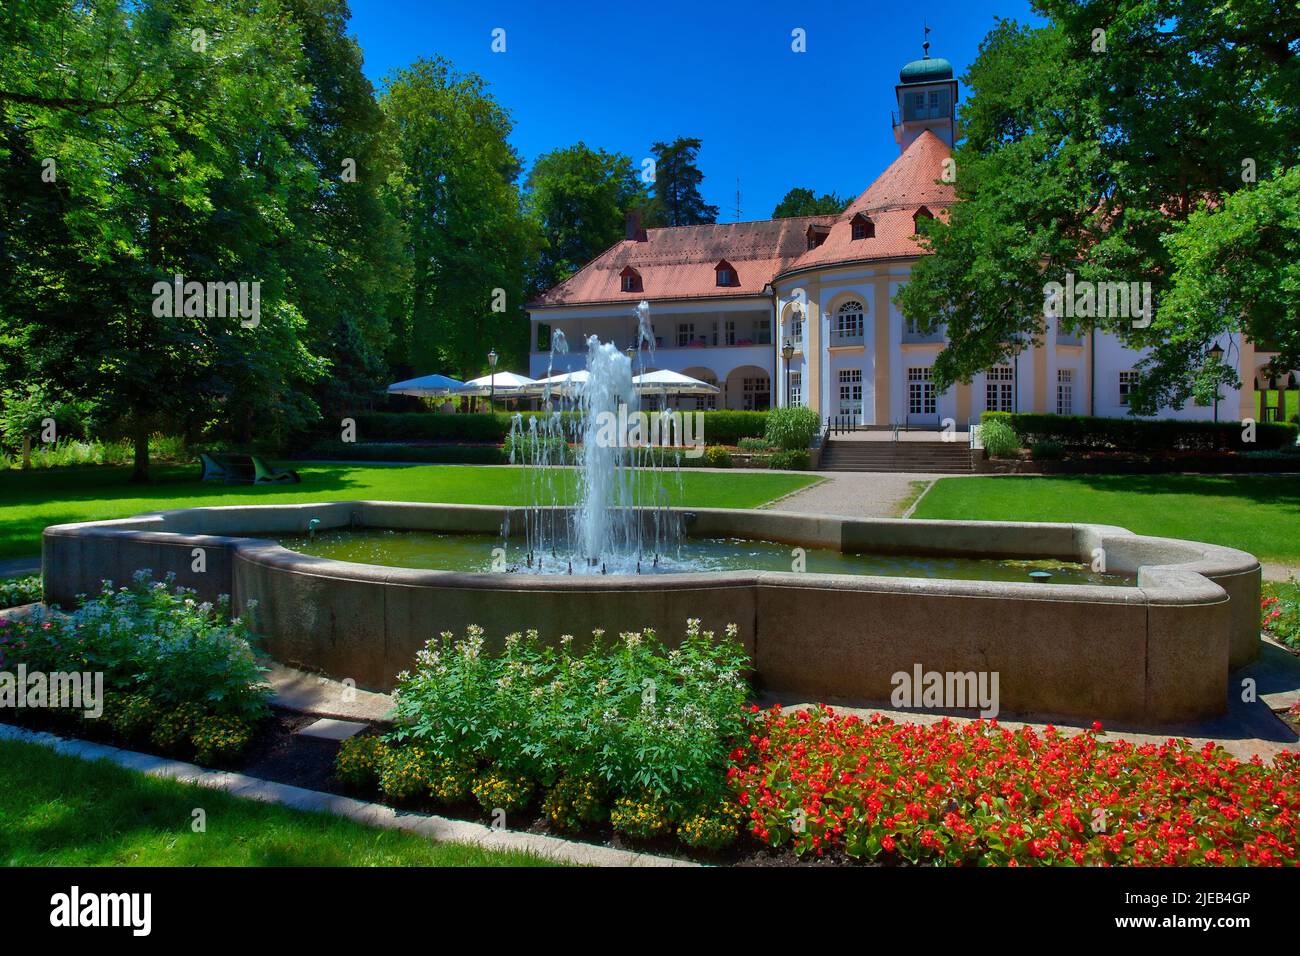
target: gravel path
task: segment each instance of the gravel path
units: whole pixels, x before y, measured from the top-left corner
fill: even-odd
[[[950,476],[921,473],[844,473],[822,473],[825,480],[809,488],[795,492],[770,504],[766,508],[779,511],[830,514],[848,517],[899,517],[914,496],[912,482],[928,482],[937,478]]]

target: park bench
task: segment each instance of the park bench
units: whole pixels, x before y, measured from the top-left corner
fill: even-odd
[[[221,481],[228,484],[267,484],[298,483],[301,479],[295,470],[273,468],[257,455],[236,454],[202,453],[200,457],[202,468],[202,481]]]

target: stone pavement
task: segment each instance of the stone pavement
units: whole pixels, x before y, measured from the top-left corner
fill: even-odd
[[[876,473],[837,472],[819,474],[824,480],[809,487],[792,493],[762,507],[785,512],[828,514],[854,518],[901,517],[914,496],[913,482],[931,482],[937,478],[954,476],[919,473]]]

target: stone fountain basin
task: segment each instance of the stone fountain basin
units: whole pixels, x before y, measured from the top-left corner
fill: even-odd
[[[754,538],[846,551],[1003,558],[1048,558],[1091,563],[1095,548],[1104,549],[1107,570],[1134,575],[1134,587],[1117,587],[758,571],[591,577],[417,570],[336,561],[294,552],[264,537],[306,533],[313,518],[319,530],[348,527],[497,533],[508,515],[511,529],[523,528],[524,508],[347,500],[330,503],[214,507],[155,512],[127,519],[50,526],[44,530],[42,561],[46,602],[65,604],[99,589],[102,579],[125,583],[138,568],[171,573],[206,600],[230,593],[236,613],[248,614],[265,650],[278,660],[354,681],[359,687],[388,690],[430,636],[481,624],[490,643],[532,627],[548,642],[570,633],[580,642],[596,627],[613,634],[652,627],[669,644],[680,639],[689,616],[718,632],[734,622],[762,686],[790,699],[837,699],[888,704],[899,671],[999,672],[1000,712],[1151,723],[1193,720],[1225,713],[1228,673],[1257,657],[1260,626],[1260,564],[1246,552],[1191,541],[1143,536],[1104,525],[863,519],[751,510],[679,510],[687,534]]]

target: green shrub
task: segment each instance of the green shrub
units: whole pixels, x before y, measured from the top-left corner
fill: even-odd
[[[810,453],[806,450],[785,450],[774,453],[768,459],[768,467],[773,469],[796,470],[809,470],[811,463]]]
[[[43,596],[42,587],[42,580],[40,575],[30,575],[28,576],[0,581],[0,608],[5,608],[40,602]]]
[[[391,739],[398,754],[416,747],[424,757],[383,788],[402,795],[427,785],[435,758],[451,766],[476,768],[475,795],[484,806],[513,807],[539,789],[552,789],[543,803],[549,816],[600,818],[612,800],[658,800],[664,808],[701,806],[723,799],[728,755],[748,727],[747,689],[741,673],[749,663],[732,627],[719,641],[691,620],[683,643],[675,650],[663,646],[651,632],[625,634],[612,646],[596,631],[586,652],[577,655],[570,637],[543,648],[535,632],[508,637],[500,654],[487,653],[481,628],[472,628],[463,640],[444,633],[419,652],[414,670],[399,675]],[[572,791],[583,781],[599,782],[598,791],[581,799]]]
[[[1060,442],[1052,440],[1042,440],[1030,445],[1031,458],[1035,460],[1058,460],[1063,457],[1064,449]]]
[[[769,411],[714,410],[702,412],[702,439],[711,444],[736,446],[742,438],[759,438],[765,436]]]
[[[143,569],[134,576],[130,585],[116,590],[107,581],[99,594],[68,615],[39,611],[20,621],[5,621],[0,629],[0,670],[23,663],[31,670],[72,672],[85,670],[89,661],[104,675],[105,713],[127,733],[136,732],[151,720],[154,742],[162,748],[175,750],[188,742],[206,745],[206,753],[228,753],[227,741],[251,739],[253,726],[266,715],[269,690],[263,679],[264,670],[255,660],[244,621],[230,616],[228,597],[214,603],[196,601],[192,591],[172,587],[173,578],[153,582],[151,572]],[[225,722],[203,722],[210,717],[225,717]]]
[[[808,449],[819,430],[820,420],[818,413],[811,409],[803,406],[789,406],[772,410],[769,414],[765,438],[776,447],[790,451]]]
[[[774,449],[773,444],[765,438],[754,438],[746,437],[739,440],[737,444],[739,450],[746,452],[766,452]]]
[[[1009,457],[1015,454],[1021,446],[1020,438],[1010,424],[1004,418],[986,418],[981,421],[979,436],[984,449],[990,457]]]
[[[493,445],[411,445],[398,442],[384,443],[348,443],[332,440],[315,442],[300,452],[301,457],[308,459],[358,461],[409,461],[436,464],[502,464],[507,462],[506,450]]]
[[[1266,450],[1294,446],[1299,431],[1295,425],[1273,422],[1255,424],[1255,442],[1242,441],[1245,430],[1239,421],[1190,421],[1166,419],[1110,418],[1083,416],[1067,416],[1032,413],[984,412],[982,422],[997,420],[1007,422],[1029,446],[1046,441],[1055,441],[1067,449],[1101,450],[1141,453],[1183,451],[1204,452]]]
[[[378,785],[380,771],[384,763],[388,746],[382,737],[364,733],[346,739],[341,743],[335,764],[335,772],[339,779],[350,786],[358,788],[366,788]]]
[[[704,462],[708,467],[725,468],[731,468],[733,465],[733,460],[731,455],[727,449],[721,446],[714,445],[706,447],[703,458]]]
[[[1279,640],[1292,648],[1300,648],[1300,585],[1293,574],[1287,582],[1263,582],[1261,604],[1263,628]]]

